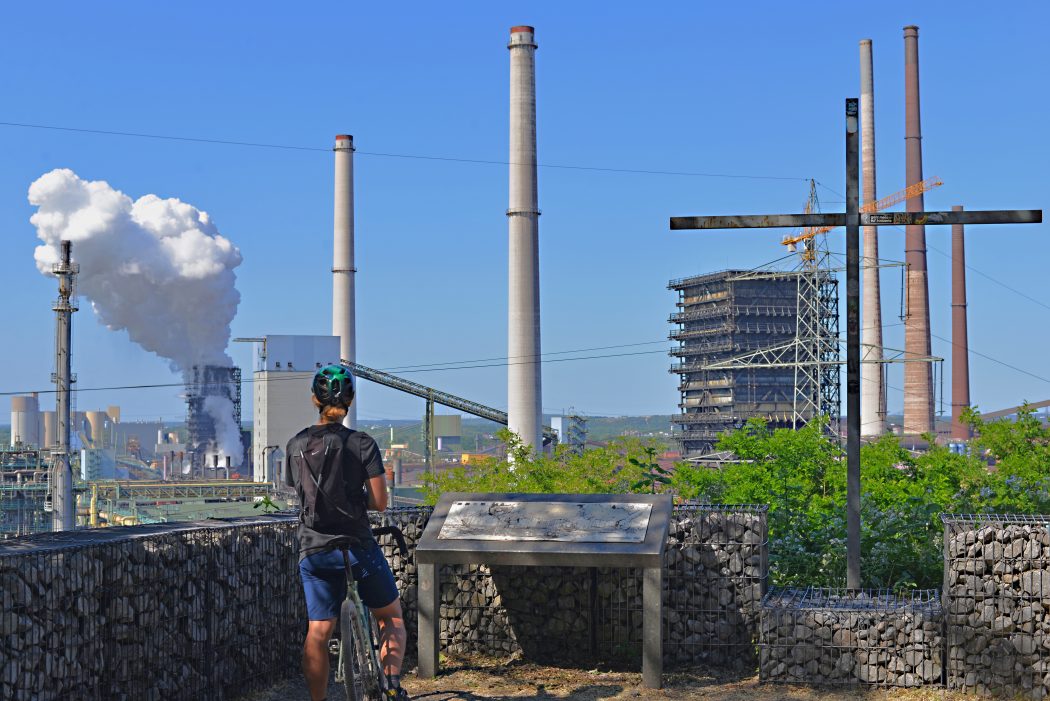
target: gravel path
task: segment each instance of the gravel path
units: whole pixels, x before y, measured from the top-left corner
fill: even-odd
[[[937,688],[872,690],[862,688],[820,689],[804,686],[759,684],[757,677],[719,677],[707,675],[700,671],[678,672],[665,675],[665,689],[651,690],[641,687],[641,675],[636,673],[547,667],[520,661],[501,663],[489,660],[472,659],[446,662],[444,672],[435,680],[421,680],[409,673],[402,682],[412,698],[433,701],[505,701],[513,699],[577,699],[583,701],[599,701],[609,699],[650,700],[708,699],[714,701],[848,701],[856,699],[867,701],[973,701],[971,697]],[[299,677],[264,692],[248,696],[242,701],[310,701],[305,685]],[[329,689],[328,701],[345,701],[344,691],[332,682]]]

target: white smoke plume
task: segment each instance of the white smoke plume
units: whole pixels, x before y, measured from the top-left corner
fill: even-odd
[[[226,351],[230,336],[230,325],[240,300],[234,270],[242,260],[239,250],[218,231],[207,213],[177,199],[146,195],[134,200],[103,181],[85,181],[68,169],[56,169],[40,177],[29,187],[29,202],[39,209],[30,219],[43,243],[34,250],[38,269],[47,276],[60,258],[60,242],[67,239],[73,243],[73,258],[80,266],[77,292],[88,299],[100,321],[112,330],[126,330],[132,342],[170,361],[171,366],[185,375],[194,365],[233,365]],[[239,465],[241,453],[230,406],[223,408],[229,415],[216,422],[220,451]],[[235,436],[236,444],[225,445]]]

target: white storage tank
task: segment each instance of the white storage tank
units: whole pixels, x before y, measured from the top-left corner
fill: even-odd
[[[36,394],[11,397],[11,445],[14,446],[18,442],[28,446],[39,447],[41,442],[40,428],[41,420],[39,409],[39,401]]]

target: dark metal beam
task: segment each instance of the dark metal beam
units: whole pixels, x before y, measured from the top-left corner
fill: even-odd
[[[894,225],[977,224],[1042,223],[1042,210],[988,210],[984,211],[946,211],[924,212],[889,212],[861,214],[861,224],[867,226]]]
[[[1042,223],[1042,210],[988,210],[982,211],[889,212],[860,214],[860,226],[906,225]],[[758,228],[789,228],[831,226],[846,226],[846,213],[817,213],[813,214],[773,214],[670,217],[670,230]]]

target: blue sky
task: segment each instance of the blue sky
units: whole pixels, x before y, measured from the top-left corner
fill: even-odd
[[[1048,187],[1047,3],[516,3],[194,3],[6,4],[1,24],[0,121],[327,148],[337,132],[356,136],[358,359],[379,368],[505,356],[507,166],[369,155],[365,152],[502,161],[507,153],[507,30],[518,23],[537,26],[539,162],[616,169],[769,176],[785,179],[704,177],[540,168],[542,341],[545,353],[644,343],[580,355],[659,351],[645,354],[544,364],[543,407],[554,413],[571,406],[590,414],[672,413],[678,400],[666,339],[675,297],[665,288],[669,279],[731,267],[753,267],[782,256],[781,232],[671,233],[669,215],[800,211],[814,177],[825,211],[843,207],[843,98],[858,95],[858,40],[874,41],[878,186],[880,196],[904,187],[902,26],[919,24],[924,170],[946,182],[926,197],[927,209],[1046,208]],[[178,197],[206,211],[245,256],[237,272],[242,301],[232,328],[234,336],[330,332],[331,153],[154,140],[0,126],[0,277],[5,341],[0,347],[0,391],[48,389],[53,363],[53,282],[35,271],[27,186],[43,173],[62,166],[136,196]],[[1050,310],[1044,288],[1050,245],[1046,225],[969,228],[969,336],[972,355],[971,399],[987,410],[1050,397],[1050,372],[1043,361]],[[83,388],[175,380],[164,362],[101,326],[86,306],[75,318],[74,367]],[[121,404],[128,418],[181,418],[185,409],[175,389],[82,392],[77,409]],[[419,381],[498,407],[506,407],[505,367],[406,374]],[[949,231],[927,230],[933,332],[950,337]],[[420,402],[376,387],[361,392],[360,417],[419,418]],[[883,274],[884,320],[891,325],[901,302],[899,272]],[[903,231],[883,229],[881,252],[886,259],[903,260]],[[902,348],[901,326],[889,326],[885,343]],[[231,347],[240,366],[250,368],[249,348]],[[933,353],[950,359],[950,345],[934,337]],[[903,406],[899,390],[890,389],[890,411]],[[901,366],[892,367],[889,385],[901,387]],[[0,396],[0,421],[6,422],[9,400]],[[950,407],[947,361],[944,404]],[[840,231],[828,240],[841,251]]]

